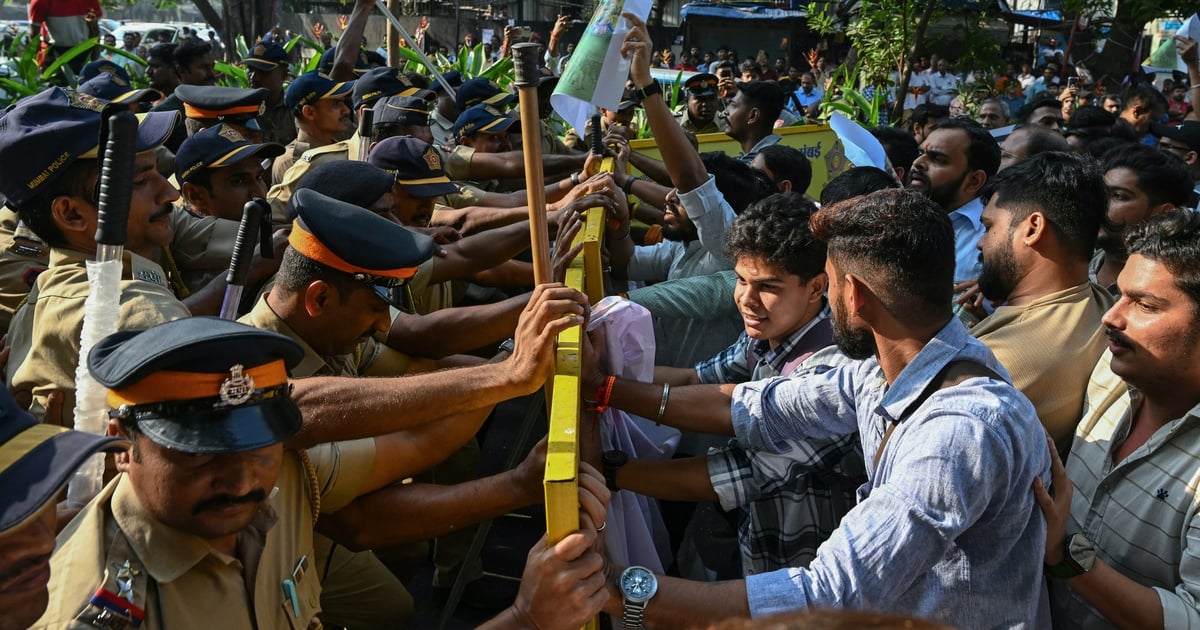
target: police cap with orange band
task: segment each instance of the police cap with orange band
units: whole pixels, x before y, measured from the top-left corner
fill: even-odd
[[[251,89],[216,86],[180,85],[175,89],[175,94],[184,104],[184,113],[187,118],[197,120],[231,122],[255,131],[261,130],[256,118],[265,112],[265,102],[270,92],[265,88]]]
[[[340,201],[310,189],[298,189],[292,198],[297,217],[289,237],[289,246],[303,256],[364,283],[386,302],[402,310],[410,310],[407,295],[407,281],[415,275],[420,265],[432,256],[435,244],[430,237],[412,231],[364,208]]]
[[[156,444],[177,451],[198,454],[219,454],[249,451],[285,441],[299,430],[302,416],[290,396],[288,369],[298,364],[304,353],[298,344],[285,336],[219,318],[197,316],[165,323],[146,330],[118,332],[101,340],[89,351],[88,368],[95,379],[109,389],[108,403],[124,426],[134,428]]]

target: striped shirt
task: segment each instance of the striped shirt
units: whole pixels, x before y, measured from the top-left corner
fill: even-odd
[[[1098,557],[1122,574],[1156,591],[1164,611],[1165,628],[1200,628],[1197,600],[1200,596],[1200,522],[1197,517],[1200,464],[1196,458],[1200,445],[1200,406],[1157,430],[1148,441],[1115,466],[1111,456],[1125,440],[1131,429],[1132,413],[1141,402],[1141,397],[1110,370],[1111,352],[1105,351],[1091,376],[1082,416],[1066,468],[1074,487],[1067,532],[1081,532],[1094,543]],[[1100,628],[1113,626],[1062,581],[1051,580],[1052,608],[1056,628]]]

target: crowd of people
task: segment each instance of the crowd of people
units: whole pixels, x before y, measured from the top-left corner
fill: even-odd
[[[287,50],[267,37],[242,59],[254,88],[216,87],[211,45],[198,39],[149,49],[151,89],[132,89],[125,68],[102,59],[86,66],[79,89],[51,88],[20,101],[0,118],[0,306],[6,386],[0,397],[0,628],[396,628],[410,623],[415,605],[387,552],[433,540],[434,595],[483,575],[468,549],[478,523],[543,501],[544,439],[514,469],[480,477],[478,435],[499,403],[534,394],[554,373],[556,335],[594,317],[587,297],[564,283],[586,212],[604,212],[604,290],[632,304],[653,336],[653,375],[634,379],[612,369],[613,339],[584,334],[580,382],[579,530],[552,545],[543,537],[529,552],[516,599],[496,604],[489,628],[577,628],[602,611],[624,627],[749,627],[738,620],[821,610],[814,623],[908,627],[1183,627],[1200,622],[1194,539],[1200,303],[1200,115],[1176,111],[1156,87],[1130,86],[1115,113],[1050,96],[994,121],[956,111],[945,59],[901,125],[869,129],[888,159],[883,166],[859,164],[815,187],[810,161],[774,131],[781,121],[805,115],[820,75],[740,70],[717,56],[682,85],[687,101],[673,112],[650,71],[663,57],[636,16],[620,50],[631,62],[624,102],[570,139],[554,133],[544,101],[536,121],[516,116],[517,94],[449,72],[435,78],[371,63],[361,45],[372,0],[357,0],[342,38],[313,72],[290,78]],[[621,492],[690,508],[669,511],[664,567],[621,566],[622,527],[608,528]],[[597,429],[617,409],[644,426],[679,430],[675,457],[652,457],[605,442]],[[89,282],[112,199],[129,198],[119,284],[108,298]],[[545,198],[553,281],[534,286],[528,203]],[[128,180],[113,177],[106,134],[123,112],[137,112]],[[244,280],[228,270],[255,211],[267,217]],[[95,453],[107,454],[97,495],[76,498],[75,473]],[[91,400],[92,383],[104,391],[104,434],[72,428]],[[527,137],[540,139],[544,194],[525,191]],[[662,159],[630,150],[630,120],[638,107]],[[698,151],[695,134],[724,132],[740,147],[736,155]],[[1190,86],[1200,86],[1197,43],[1177,38]],[[107,312],[116,332],[90,341],[80,331]],[[557,28],[545,63],[571,55]],[[590,135],[616,165],[600,174]],[[558,77],[548,69],[536,89],[545,102]]]

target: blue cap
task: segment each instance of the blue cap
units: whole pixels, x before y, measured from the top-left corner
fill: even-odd
[[[87,360],[88,369],[98,382],[109,389],[108,401],[123,423],[133,426],[154,443],[183,453],[212,454],[242,452],[261,448],[287,440],[301,428],[301,413],[290,397],[287,369],[296,366],[305,355],[298,343],[282,335],[214,317],[194,316],[158,325],[150,329],[121,331],[105,338],[92,347]]]
[[[466,137],[480,132],[497,134],[507,133],[510,128],[520,124],[518,120],[502,112],[490,105],[478,104],[467,109],[459,116],[455,122],[453,131],[456,138]]]
[[[310,189],[299,189],[292,197],[297,215],[289,239],[289,246],[303,256],[348,275],[366,284],[386,303],[407,311],[406,283],[417,273],[418,267],[432,256],[434,249],[433,238],[412,231],[379,215],[357,206],[334,199]]]
[[[27,522],[49,503],[53,501],[85,459],[94,453],[123,451],[128,447],[128,442],[122,438],[98,435],[37,422],[33,416],[19,408],[6,388],[0,388],[0,436],[0,532],[8,531]]]
[[[0,194],[6,195],[10,207],[18,208],[44,190],[46,185],[54,181],[78,158],[97,158],[102,114],[111,104],[94,96],[68,91],[55,87],[23,99],[12,106],[0,120],[0,176]],[[173,110],[140,115],[136,151],[141,152],[156,148],[164,142],[176,125],[179,114]]]
[[[131,78],[127,70],[118,64],[110,60],[102,59],[90,62],[83,67],[80,72],[79,77],[80,82],[86,82],[102,74],[112,74],[118,76],[128,84]]]
[[[460,72],[456,70],[452,70],[441,74],[442,78],[453,88],[457,91],[457,88],[463,84],[463,79]],[[435,92],[440,92],[445,90],[441,81],[434,80],[431,84],[431,89]]]
[[[319,59],[316,71],[327,78],[331,76],[334,64],[334,59],[336,55],[336,47],[331,47],[323,52]],[[364,51],[360,50],[354,66],[353,71],[356,75],[362,75],[370,69],[368,60]]]
[[[162,98],[161,93],[153,89],[133,89],[128,82],[116,74],[102,73],[79,85],[77,91],[81,93],[95,96],[113,103],[123,104],[146,101],[154,101]]]
[[[294,110],[322,99],[343,99],[351,94],[357,81],[339,82],[333,81],[314,71],[300,75],[290,84],[285,92],[284,101],[287,106]]]
[[[464,82],[461,87],[456,90],[456,103],[460,111],[464,111],[470,107],[482,103],[492,105],[501,108],[508,106],[517,99],[516,95],[502,90],[495,81],[483,77],[479,77]]]
[[[459,190],[444,173],[440,157],[432,145],[420,139],[409,136],[397,136],[383,140],[373,147],[368,157],[368,163],[394,174],[396,182],[402,185],[408,193],[415,197],[427,198],[460,192]]]
[[[425,99],[413,96],[394,96],[378,99],[373,108],[374,114],[372,120],[372,125],[391,124],[400,124],[424,126],[429,126],[429,104]]]
[[[400,68],[380,67],[369,70],[356,81],[353,92],[353,104],[356,111],[363,105],[373,106],[378,99],[390,96],[415,96],[429,100],[435,99],[436,95],[430,90],[416,85]]]
[[[250,157],[273,158],[282,154],[285,150],[284,146],[273,143],[255,144],[250,142],[237,130],[227,124],[220,124],[204,129],[189,137],[182,144],[175,156],[175,175],[179,184],[187,182],[203,169],[221,168],[231,166],[242,160]]]
[[[281,45],[273,41],[265,40],[257,43],[244,60],[245,65],[257,70],[270,71],[282,65],[286,66],[289,60],[287,50]]]
[[[353,160],[333,160],[320,163],[305,174],[296,185],[296,189],[310,189],[334,199],[367,209],[384,195],[391,192],[396,181],[395,175],[373,165]],[[285,215],[289,221],[294,220],[296,215],[293,194],[285,209]]]

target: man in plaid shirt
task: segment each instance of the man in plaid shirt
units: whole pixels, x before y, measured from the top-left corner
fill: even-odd
[[[854,489],[865,476],[861,450],[856,435],[797,444],[784,456],[744,449],[736,440],[703,456],[663,461],[634,459],[613,466],[625,457],[611,452],[605,455],[605,472],[610,488],[621,488],[662,499],[718,502],[725,511],[739,509],[738,527],[742,569],[745,575],[807,564],[854,502]],[[773,195],[738,216],[726,238],[725,255],[736,263],[737,284],[733,295],[746,329],[731,347],[692,368],[656,367],[655,382],[676,386],[703,383],[738,383],[787,374],[798,375],[844,359],[836,350],[819,352],[832,344],[831,320],[824,295],[828,280],[824,272],[825,246],[812,238],[807,221],[816,208],[796,193]],[[818,351],[821,358],[809,360]]]

